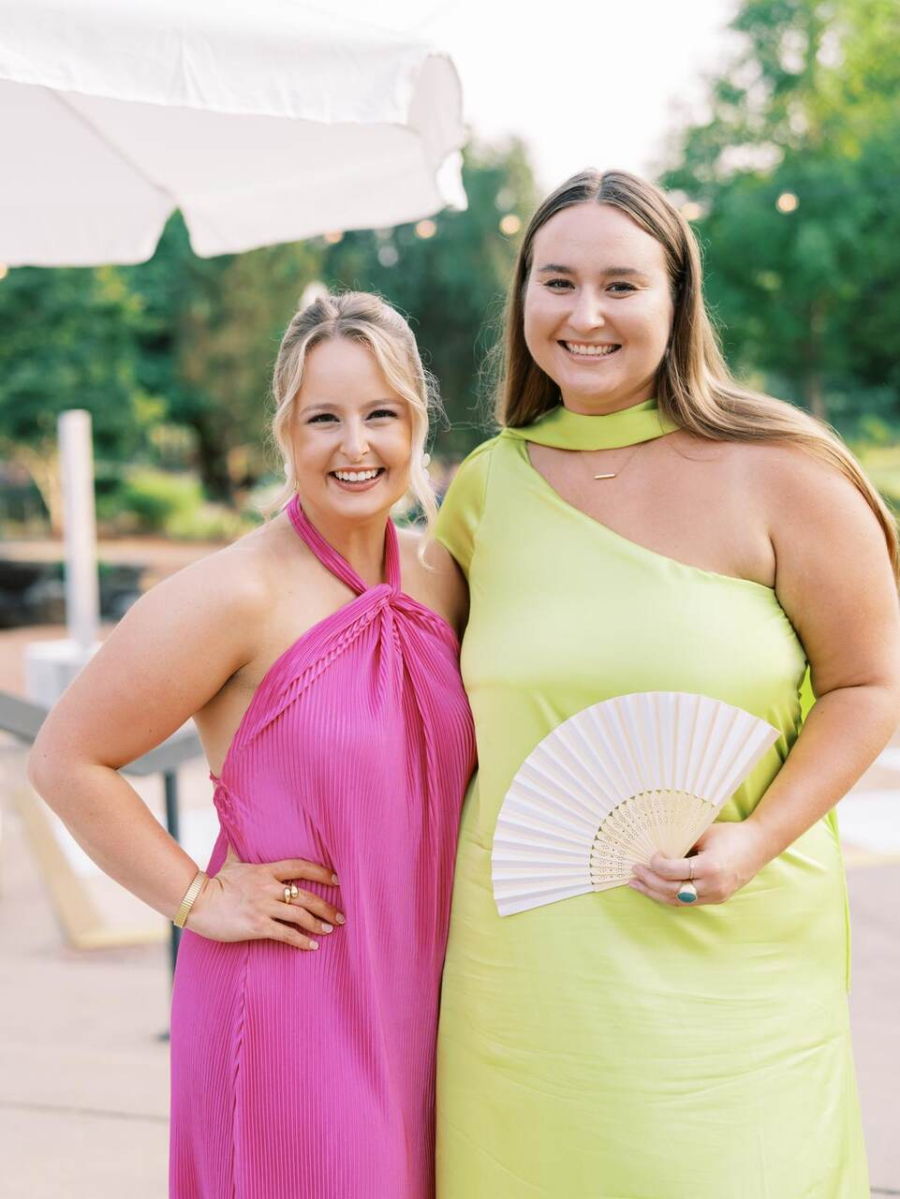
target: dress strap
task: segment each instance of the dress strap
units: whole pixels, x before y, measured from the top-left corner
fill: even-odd
[[[288,504],[287,511],[295,530],[326,568],[359,595],[369,589],[368,585],[349,564],[330,544],[313,525],[300,506],[299,497],[295,494]],[[397,533],[392,521],[388,518],[385,531],[385,564],[386,582],[394,592],[399,591],[401,581]]]

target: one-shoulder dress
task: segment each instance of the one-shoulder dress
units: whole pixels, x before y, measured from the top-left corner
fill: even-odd
[[[720,814],[732,822],[748,817],[786,757],[801,724],[798,691],[806,666],[804,651],[773,590],[761,584],[692,567],[633,543],[564,501],[530,464],[525,442],[505,432],[470,455],[448,490],[437,533],[468,575],[472,610],[462,649],[462,670],[475,720],[479,766],[463,810],[440,1018],[438,1057],[438,1199],[864,1199],[869,1193],[851,1050],[847,1001],[848,924],[844,875],[834,815],[818,822],[722,906],[663,906],[625,886],[578,897],[500,918],[491,889],[491,851],[498,811],[519,765],[552,728],[592,703],[638,691],[692,691],[736,705],[778,727],[780,739]]]
[[[336,889],[301,880],[300,887],[327,896],[346,914],[346,925],[318,938],[319,951],[304,951],[271,939],[224,944],[185,930],[179,950],[172,1003],[171,1041],[172,1081],[170,1195],[175,1199],[428,1199],[433,1193],[433,1100],[436,1023],[460,806],[475,758],[471,716],[459,677],[457,637],[443,619],[402,591],[396,530],[387,522],[385,550],[386,582],[369,588],[313,527],[295,499],[287,509],[295,529],[317,557],[356,594],[353,600],[300,637],[275,662],[257,689],[226,757],[213,794],[221,829],[207,872],[219,870],[230,842],[241,861],[262,863],[294,857],[332,866],[340,881]]]

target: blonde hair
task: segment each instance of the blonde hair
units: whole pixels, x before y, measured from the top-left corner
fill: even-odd
[[[581,203],[598,203],[618,208],[662,245],[668,267],[674,310],[670,342],[657,370],[656,395],[660,411],[690,433],[713,440],[787,442],[798,445],[845,476],[863,496],[881,525],[896,580],[900,571],[897,528],[894,517],[847,447],[827,425],[792,404],[741,387],[730,374],[704,303],[700,250],[690,225],[659,188],[627,172],[586,170],[569,178],[543,201],[532,217],[521,241],[507,303],[502,363],[496,396],[496,418],[502,426],[526,426],[560,403],[559,387],[534,363],[524,337],[524,296],[532,264],[534,238],[540,228],[558,212]]]
[[[405,319],[381,297],[363,291],[321,295],[295,314],[283,337],[274,368],[272,390],[275,407],[271,433],[283,460],[285,484],[266,508],[268,515],[282,508],[298,488],[291,436],[291,425],[295,402],[302,384],[307,356],[311,349],[325,341],[344,337],[368,348],[391,388],[409,405],[412,421],[412,443],[408,490],[422,508],[428,533],[437,515],[437,503],[425,466],[425,447],[428,435],[430,413],[440,407],[435,382],[424,368],[413,333]]]

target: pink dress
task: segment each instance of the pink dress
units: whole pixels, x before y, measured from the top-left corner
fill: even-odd
[[[221,828],[208,873],[219,870],[230,842],[240,859],[257,864],[296,856],[334,867],[341,884],[333,889],[298,879],[300,887],[328,896],[347,917],[346,926],[318,936],[319,951],[304,951],[273,940],[221,943],[184,931],[173,990],[171,1033],[172,1082],[170,1196],[176,1199],[426,1199],[433,1195],[435,1038],[460,808],[474,760],[474,730],[459,675],[457,638],[445,620],[402,592],[396,531],[389,521],[386,530],[386,583],[369,588],[311,525],[294,498],[287,510],[297,532],[326,567],[356,593],[354,600],[308,631],[283,653],[261,682],[231,744],[214,796]]]

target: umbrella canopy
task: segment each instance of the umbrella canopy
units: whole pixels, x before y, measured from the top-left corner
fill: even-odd
[[[152,256],[164,224],[174,209],[182,209],[196,254],[209,256],[310,237],[329,230],[390,226],[432,214],[447,205],[464,208],[459,152],[465,141],[459,79],[451,60],[422,43],[287,0],[153,0],[144,4],[107,0],[0,0],[0,262],[10,265],[62,266],[141,262]]]

